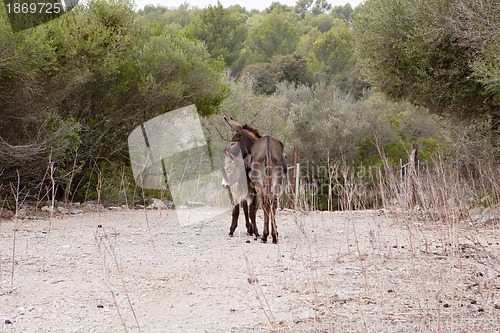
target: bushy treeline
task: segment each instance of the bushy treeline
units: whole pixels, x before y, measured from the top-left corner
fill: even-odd
[[[127,136],[136,126],[157,115],[188,104],[196,104],[201,115],[208,115],[217,111],[228,92],[221,75],[224,70],[224,61],[212,59],[202,43],[187,36],[185,32],[175,26],[139,20],[131,2],[115,0],[92,0],[57,19],[31,29],[13,33],[7,21],[4,6],[0,6],[0,136],[0,167],[2,196],[9,196],[13,189],[25,189],[31,198],[42,193],[50,195],[56,187],[60,198],[83,200],[89,190],[93,198],[99,174],[111,182],[119,181],[119,170],[129,165],[126,142]]]
[[[265,11],[248,11],[239,6],[225,8],[220,4],[201,9],[183,5],[177,8],[151,7],[135,12],[129,0],[91,0],[59,18],[34,28],[15,33],[9,27],[3,6],[0,11],[0,194],[2,199],[17,196],[37,200],[52,197],[69,200],[99,199],[117,203],[131,200],[137,191],[132,178],[126,143],[129,132],[154,116],[194,103],[202,116],[211,154],[216,167],[231,133],[221,114],[232,116],[284,141],[290,159],[292,146],[299,146],[305,181],[328,186],[346,183],[346,174],[333,177],[330,166],[350,167],[362,181],[371,186],[383,176],[377,169],[406,160],[413,144],[418,144],[422,161],[431,161],[438,157],[450,162],[450,167],[469,170],[480,161],[499,161],[499,107],[497,37],[491,29],[498,21],[496,2],[486,1],[482,15],[473,14],[478,0],[430,1],[369,0],[354,10],[349,5],[333,7],[325,1],[300,0],[292,7],[274,3]],[[442,18],[432,11],[433,5],[448,16]],[[454,9],[462,14],[453,17]]]

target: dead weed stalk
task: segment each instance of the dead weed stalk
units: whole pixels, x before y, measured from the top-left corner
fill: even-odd
[[[244,256],[248,274],[248,281],[253,287],[257,298],[260,304],[265,316],[273,331],[277,329],[277,325],[275,316],[274,316],[270,305],[266,296],[261,287],[255,274],[255,269],[253,265],[249,260],[247,256]]]
[[[124,278],[123,271],[118,259],[115,249],[116,245],[112,240],[116,241],[117,232],[108,234],[102,224],[98,224],[96,233],[95,234],[95,240],[99,254],[103,261],[105,276],[105,283],[111,295],[120,320],[125,332],[129,332],[127,324],[123,315],[120,310],[120,306],[116,298],[114,289],[110,280],[111,272],[115,271],[121,284],[121,288],[127,301],[128,307],[134,319],[136,325],[139,332],[142,332],[133,304],[131,300],[128,288]],[[102,187],[104,180],[102,174],[99,172],[97,186],[96,188],[98,201],[97,202],[99,208],[100,206],[100,200],[103,187]],[[102,217],[100,208],[98,211],[98,220],[101,221]],[[111,264],[105,258],[111,258]]]

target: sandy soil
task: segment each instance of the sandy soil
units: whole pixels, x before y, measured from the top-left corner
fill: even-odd
[[[428,222],[414,214],[389,214],[385,211],[295,213],[284,210],[279,217],[280,245],[261,243],[246,235],[242,221],[233,238],[228,237],[230,213],[197,223],[179,224],[173,211],[120,210],[50,219],[0,222],[0,332],[329,332],[500,332],[500,233],[498,224],[476,227],[469,224],[451,225]],[[192,214],[206,214],[202,208],[191,209]],[[262,230],[262,214],[260,210],[257,221]]]

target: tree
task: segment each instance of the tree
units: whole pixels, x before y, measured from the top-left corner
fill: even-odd
[[[335,6],[331,11],[332,16],[334,17],[342,20],[350,26],[352,26],[353,23],[354,11],[350,4],[349,3],[344,6]]]
[[[239,11],[237,7],[233,8],[225,9],[219,2],[217,6],[210,6],[199,13],[191,23],[188,29],[195,38],[204,41],[211,56],[215,59],[222,57],[225,61],[228,67],[230,67],[233,73],[237,73],[241,70],[242,62],[238,61],[247,35],[247,31],[244,25],[247,19],[247,15],[243,12]]]
[[[242,71],[240,78],[241,79],[250,81],[253,92],[258,95],[272,95],[276,90],[276,83],[269,63],[258,63],[256,64],[251,64],[246,66]]]
[[[299,14],[301,19],[305,19],[307,14],[307,13],[311,13],[315,16],[319,15],[323,13],[327,13],[331,11],[332,5],[326,0],[297,0],[295,8],[295,12]]]
[[[335,75],[346,69],[347,66],[352,66],[354,62],[354,37],[353,33],[345,23],[337,19],[334,27],[320,36],[314,43],[312,47],[312,52],[316,58],[323,64],[323,71],[331,75]]]
[[[406,99],[418,105],[424,106],[433,112],[441,114],[450,114],[458,118],[467,119],[487,114],[493,118],[493,128],[500,126],[500,111],[498,90],[490,85],[489,73],[495,73],[498,83],[498,53],[494,56],[498,43],[498,26],[500,18],[497,1],[459,0],[410,0],[406,1],[388,0],[369,0],[359,9],[355,21],[357,49],[366,77],[370,83],[393,98]],[[481,10],[476,7],[480,4]]]
[[[247,40],[247,44],[252,53],[252,62],[264,62],[268,61],[275,55],[282,55],[289,54],[294,52],[298,41],[298,33],[296,24],[297,20],[294,14],[286,12],[282,12],[278,8],[266,16],[262,22],[249,31]]]
[[[295,53],[290,55],[280,55],[273,57],[271,63],[262,63],[249,65],[244,68],[242,77],[245,78],[250,77],[252,80],[252,88],[254,93],[270,95],[276,91],[277,85],[281,82],[285,82],[292,84],[296,87],[300,85],[312,86],[314,83],[314,79],[313,75],[308,69],[306,60],[299,53]]]
[[[161,6],[146,5],[143,10],[139,10],[138,14],[147,21],[165,24],[167,23],[180,25],[178,26],[182,27],[186,27],[192,20],[194,16],[198,13],[199,9],[190,9],[188,3],[182,3],[179,7],[172,9]]]
[[[285,81],[294,84],[297,88],[297,86],[302,85],[312,86],[314,82],[314,78],[312,74],[309,70],[307,66],[307,62],[299,53],[295,53],[290,55],[279,55],[273,58],[270,68],[276,82],[281,82]]]
[[[477,53],[477,55],[471,65],[472,70],[476,79],[484,85],[487,92],[493,96],[493,102],[500,105],[500,37],[498,29],[500,12],[500,6],[495,1],[488,1],[471,0],[467,1],[457,1],[454,3],[453,10],[456,14],[450,20],[451,24],[463,47]]]
[[[266,9],[263,11],[268,14],[273,12],[274,11],[281,13],[288,13],[290,14],[294,12],[294,8],[280,3],[280,2],[273,1],[270,6]]]
[[[311,20],[310,24],[312,27],[316,27],[320,32],[324,33],[328,31],[334,27],[336,22],[336,20],[332,15],[324,14],[326,13],[321,13],[321,14],[314,16]]]
[[[309,12],[310,9],[314,1],[315,0],[297,0],[295,8],[295,12],[299,14],[301,19],[303,19],[306,17],[306,13]]]
[[[315,0],[314,6],[313,6],[312,10],[312,14],[315,15],[319,15],[323,13],[327,13],[331,11],[332,7],[332,5],[325,0]]]

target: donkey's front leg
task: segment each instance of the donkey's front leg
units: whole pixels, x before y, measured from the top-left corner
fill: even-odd
[[[256,222],[256,213],[258,202],[258,200],[256,196],[255,195],[252,201],[249,206],[249,212],[250,218],[252,225],[253,233],[255,237],[254,238],[256,241],[259,236],[258,228]]]
[[[237,226],[239,215],[240,209],[238,203],[233,209],[232,216],[232,221],[230,229],[229,236],[231,236],[232,237],[235,230]]]
[[[245,200],[241,202],[245,218],[246,226],[248,235],[252,235],[253,233],[253,227],[249,219],[249,208],[248,204],[246,200]]]

